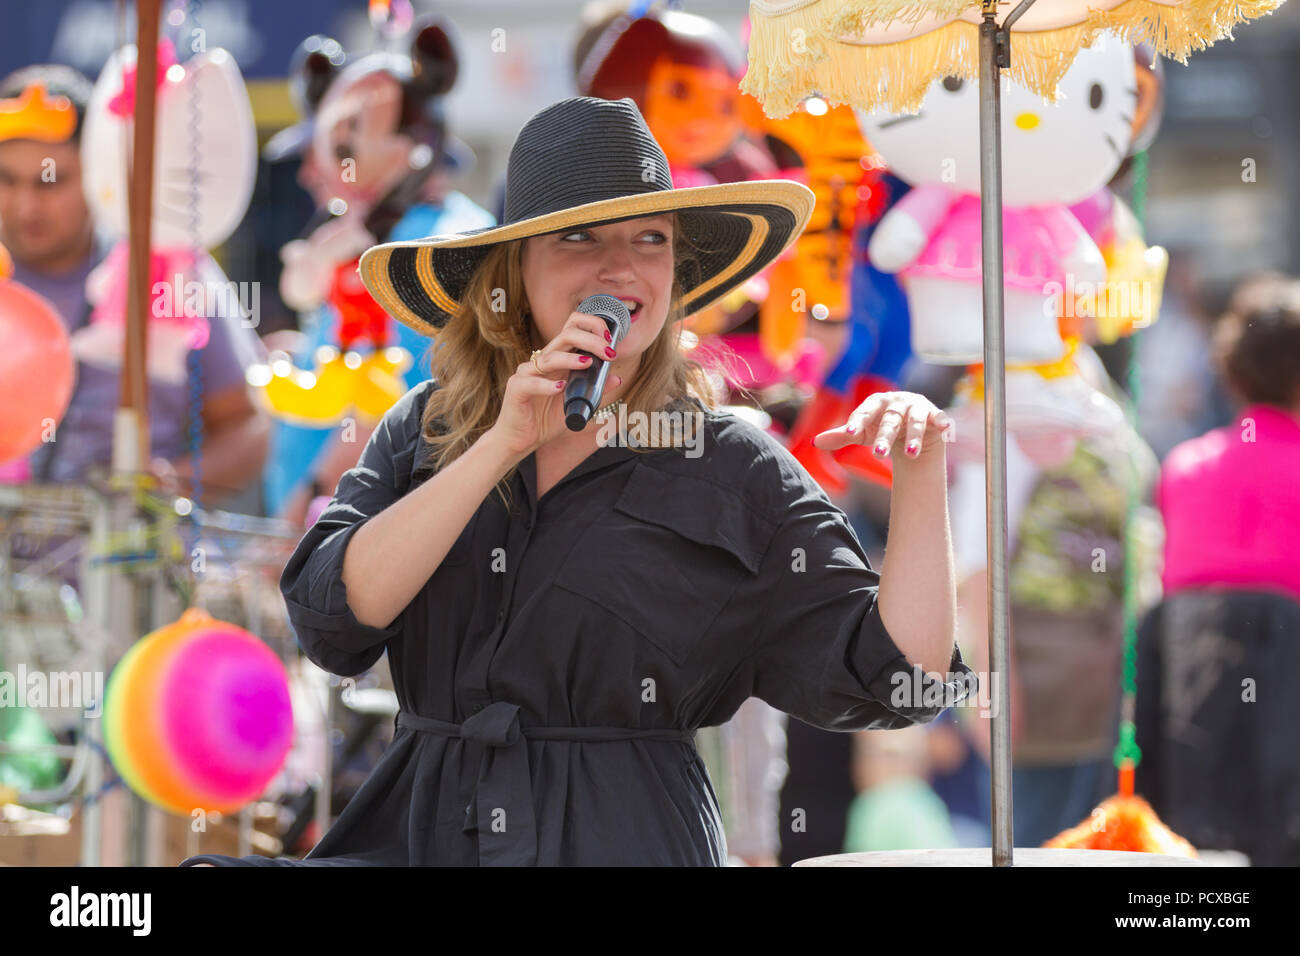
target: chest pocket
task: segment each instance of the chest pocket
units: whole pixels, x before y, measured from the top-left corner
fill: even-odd
[[[641,635],[679,665],[693,652],[741,583],[757,574],[776,524],[749,508],[735,495],[707,480],[667,473],[639,463],[609,513],[597,520],[581,537],[556,574],[554,585],[593,601]]]

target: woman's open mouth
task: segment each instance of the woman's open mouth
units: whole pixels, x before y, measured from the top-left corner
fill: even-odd
[[[620,298],[620,302],[627,307],[629,312],[631,321],[636,321],[642,306],[639,300]]]

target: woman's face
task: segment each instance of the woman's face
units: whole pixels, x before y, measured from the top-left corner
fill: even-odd
[[[665,323],[671,302],[674,269],[673,219],[665,214],[598,226],[566,230],[526,239],[522,254],[523,281],[541,346],[555,338],[581,302],[590,295],[607,294],[621,299],[629,306],[632,322],[627,336],[615,346],[618,354],[612,366],[617,371],[636,369],[635,359],[657,338]]]

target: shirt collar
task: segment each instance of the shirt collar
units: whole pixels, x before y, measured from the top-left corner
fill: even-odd
[[[546,493],[550,495],[557,488],[574,479],[594,471],[611,466],[632,457],[637,454],[632,448],[621,445],[608,445],[599,447],[564,476]],[[530,454],[519,463],[518,471],[528,495],[529,504],[535,510],[538,502],[535,452]]]
[[[547,494],[551,494],[555,489],[572,480],[595,471],[610,467],[634,457],[642,457],[659,453],[668,453],[673,450],[669,448],[658,449],[636,450],[625,444],[602,445],[565,475]],[[527,493],[529,504],[535,512],[537,505],[537,480],[535,452],[530,454],[519,463],[518,472]],[[690,402],[702,411],[707,411],[699,401],[691,397]]]

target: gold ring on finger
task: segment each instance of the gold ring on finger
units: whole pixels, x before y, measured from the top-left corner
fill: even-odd
[[[538,362],[538,356],[542,353],[543,349],[537,349],[532,352],[530,359],[532,363],[539,373],[543,373]]]

